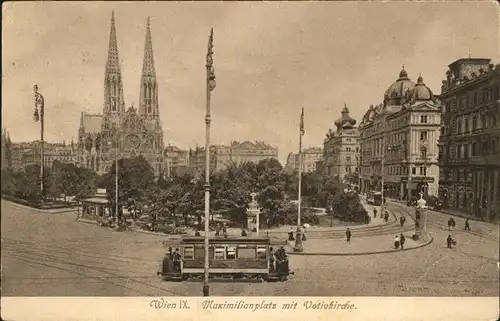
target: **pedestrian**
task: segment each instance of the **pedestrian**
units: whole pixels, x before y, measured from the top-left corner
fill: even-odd
[[[275,263],[275,252],[274,254],[273,249],[274,248],[270,247],[269,264],[270,262],[270,272],[274,272],[275,270],[274,261]]]
[[[377,217],[377,211],[375,207],[373,210],[374,219],[375,218]]]
[[[470,231],[470,226],[468,217],[465,222],[465,226],[464,230],[466,230]]]
[[[401,233],[400,236],[400,246],[402,251],[404,249],[404,245],[405,241],[406,240],[404,235]]]
[[[217,223],[215,234],[215,236],[220,236],[220,234],[221,228],[220,223]]]
[[[451,249],[452,248],[453,240],[451,236],[452,235],[448,235],[446,242],[447,240],[447,248]]]
[[[452,229],[452,219],[451,218],[449,219],[447,224],[448,224],[449,231],[453,230]]]
[[[456,222],[452,217],[451,219],[451,229],[453,230],[456,224]]]
[[[386,223],[387,221],[388,223],[389,216],[388,211],[385,211],[384,219]]]
[[[351,239],[352,234],[349,228],[347,228],[346,233],[346,240],[349,244]]]
[[[241,234],[241,236],[245,237],[246,235],[247,237],[247,233],[245,229],[242,229]]]
[[[227,225],[228,224],[224,223],[222,229],[224,238],[227,238],[228,236],[227,229]]]
[[[400,219],[400,223],[401,227],[404,225],[406,218],[403,216],[401,216]]]
[[[200,231],[197,229],[195,233],[195,236],[200,236]]]
[[[176,272],[179,273],[181,272],[181,256],[177,247],[173,255],[173,261]]]
[[[293,227],[291,227],[289,232],[288,233],[288,240],[290,241],[294,241],[295,239],[294,235],[294,231]]]
[[[394,247],[395,249],[399,249],[400,243],[399,237],[400,236],[396,235],[394,241]]]

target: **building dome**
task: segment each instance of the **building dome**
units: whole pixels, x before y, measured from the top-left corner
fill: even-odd
[[[344,107],[341,113],[343,115],[342,116],[334,122],[335,126],[344,128],[348,127],[352,127],[356,124],[356,120],[349,115],[349,110],[345,104],[344,103]]]
[[[413,102],[416,101],[420,101],[431,100],[435,97],[434,96],[430,88],[426,86],[421,75],[417,78],[417,83],[414,87],[408,94],[408,99]]]
[[[412,90],[415,85],[415,83],[409,78],[407,73],[403,66],[403,68],[399,74],[399,78],[393,84],[389,86],[384,95],[384,102],[391,101],[389,100],[399,100],[405,96],[408,91]],[[398,103],[397,101],[393,103]]]

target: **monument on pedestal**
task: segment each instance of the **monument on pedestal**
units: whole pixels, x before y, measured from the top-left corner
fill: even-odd
[[[247,210],[247,227],[250,232],[255,232],[257,236],[258,234],[259,236],[259,222],[260,224],[259,218],[261,210],[258,203],[255,198],[257,194],[253,192],[249,195],[252,197],[252,201],[250,202],[248,207]]]
[[[420,198],[417,202],[416,208],[415,211],[415,232],[412,239],[416,240],[420,239],[422,236],[426,234],[427,216],[427,207],[426,203],[427,203],[423,198],[424,193],[423,195],[422,191],[420,194]]]

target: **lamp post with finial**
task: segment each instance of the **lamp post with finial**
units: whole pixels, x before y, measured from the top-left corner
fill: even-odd
[[[36,122],[40,121],[41,129],[41,137],[40,158],[41,156],[40,165],[40,197],[43,202],[44,184],[44,98],[42,94],[38,90],[38,86],[35,84],[33,88],[35,97],[35,108],[33,116],[34,121]],[[37,109],[40,108],[40,110]]]
[[[203,296],[209,296],[209,226],[210,204],[210,177],[209,179],[210,171],[210,125],[211,121],[210,106],[211,92],[216,88],[215,76],[213,64],[213,28],[211,28],[208,43],[208,49],[206,59],[206,117],[205,115],[206,131],[205,158],[205,183],[204,187],[205,193],[205,203],[204,250],[205,255],[204,270],[204,275]]]

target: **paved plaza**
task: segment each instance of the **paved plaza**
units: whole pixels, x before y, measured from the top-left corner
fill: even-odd
[[[160,236],[134,232],[117,232],[94,225],[77,222],[75,213],[44,213],[21,207],[2,200],[2,291],[4,296],[195,296],[201,295],[202,283],[191,282],[169,283],[161,281],[155,274],[165,251],[165,236]],[[290,255],[290,264],[295,274],[289,281],[281,283],[212,283],[211,295],[224,296],[381,296],[498,296],[499,277],[498,226],[481,222],[471,222],[471,232],[462,231],[463,219],[457,219],[457,228],[452,233],[458,244],[454,249],[446,249],[447,223],[449,215],[433,212],[429,212],[429,231],[434,240],[431,244],[417,249],[379,254],[330,256],[316,255]],[[357,237],[353,232],[352,244],[348,245],[343,239],[324,239],[325,244],[335,244],[339,251],[359,246],[379,243],[388,248],[392,245],[393,234]],[[405,215],[406,206],[392,203],[389,209],[397,215]],[[317,242],[321,240],[312,239],[305,242]]]

